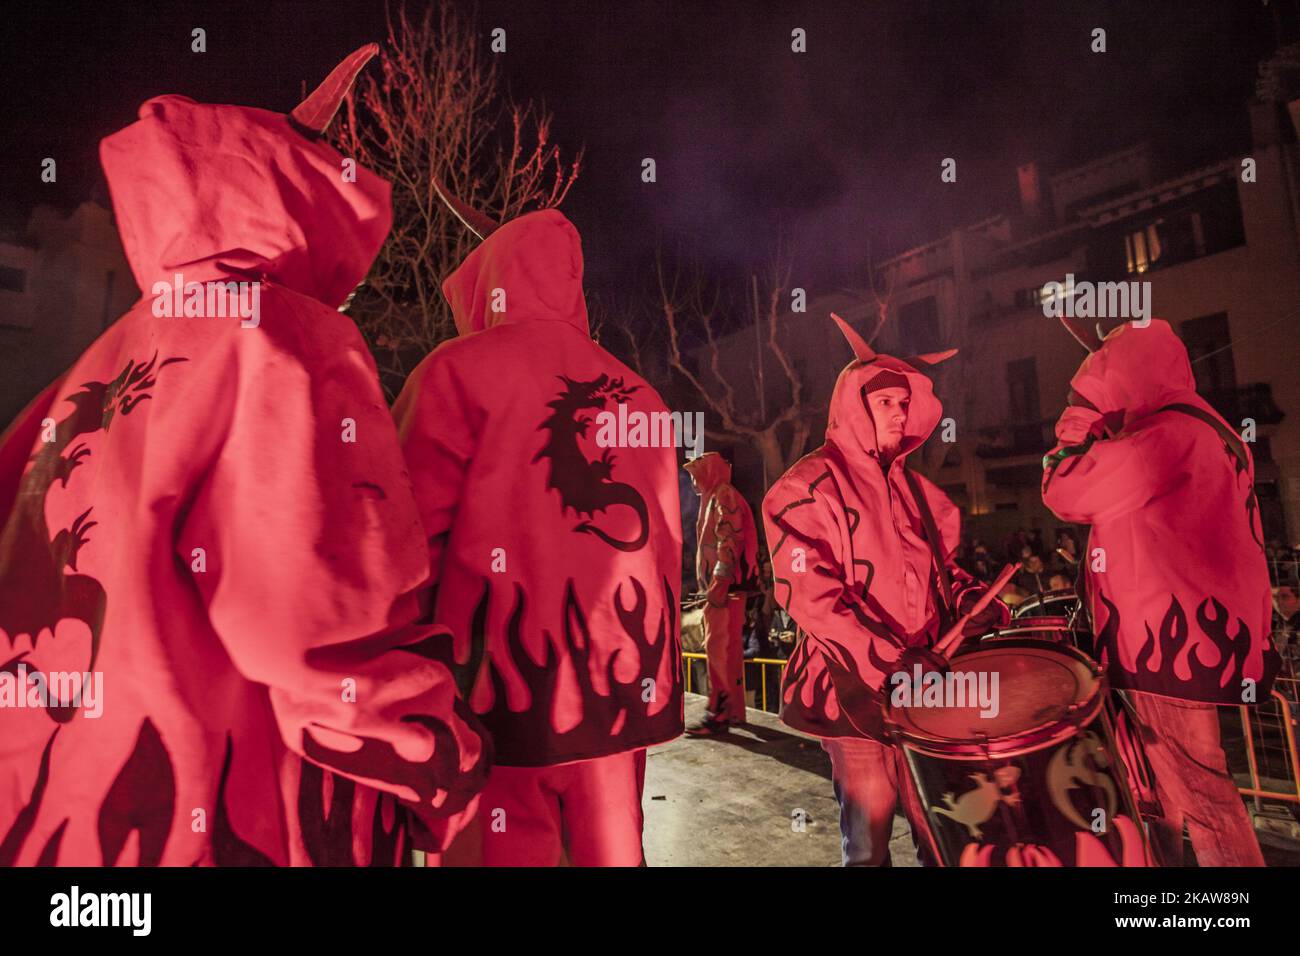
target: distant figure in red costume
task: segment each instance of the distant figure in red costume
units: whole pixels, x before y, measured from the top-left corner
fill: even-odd
[[[697,526],[697,580],[706,597],[703,618],[704,641],[709,675],[709,698],[704,718],[686,729],[691,736],[708,736],[727,732],[731,726],[746,723],[746,705],[743,663],[743,633],[748,595],[758,589],[757,532],[749,505],[730,482],[731,466],[719,453],[709,451],[684,465],[700,498]]]
[[[1271,641],[1271,593],[1253,484],[1253,458],[1242,438],[1197,394],[1186,349],[1166,321],[1156,319],[1146,327],[1122,324],[1100,341],[1075,331],[1093,349],[1071,380],[1070,402],[1056,424],[1057,447],[1044,459],[1043,500],[1061,519],[1093,526],[1082,557],[1088,599],[1103,663],[1113,687],[1132,691],[1165,820],[1153,829],[1153,846],[1162,865],[1180,865],[1185,822],[1200,865],[1264,865],[1257,840],[1220,744],[1217,706],[1251,704],[1267,698],[1280,661]]]
[[[578,231],[554,208],[526,214],[499,226],[442,191],[442,195],[483,241],[442,284],[460,336],[439,346],[415,369],[393,408],[431,550],[433,619],[456,630],[455,668],[473,709],[490,731],[497,754],[475,823],[448,861],[494,865],[638,865],[643,862],[641,797],[646,747],[680,735],[683,722],[679,614],[682,539],[675,448],[636,439],[632,428],[667,410],[651,386],[591,340],[582,286],[583,260]],[[627,435],[612,426],[626,415]]]
[[[440,656],[451,655],[446,631],[416,627],[416,589],[429,573],[419,518],[372,360],[355,325],[337,309],[366,273],[390,226],[389,187],[363,168],[347,178],[343,157],[318,139],[359,70],[378,50],[373,44],[354,53],[291,115],[162,95],[143,104],[137,122],[102,141],[101,155],[127,257],[144,296],[19,416],[0,441],[0,643],[0,818],[0,865],[391,865],[409,860],[410,836],[425,850],[439,851],[473,810],[490,755]],[[86,687],[59,677],[73,672],[91,675]],[[247,315],[221,296],[233,288]],[[169,289],[188,288],[179,311]]]
[[[906,457],[924,443],[941,420],[942,408],[929,379],[928,368],[956,353],[952,350],[904,359],[878,354],[851,328],[835,315],[857,358],[841,371],[832,395],[825,444],[796,463],[765,495],[763,512],[777,598],[804,633],[784,670],[781,717],[788,725],[820,737],[831,758],[834,786],[840,805],[844,865],[890,865],[889,838],[900,789],[915,839],[921,812],[904,774],[901,753],[889,743],[883,724],[884,685],[892,673],[919,665],[928,671],[945,671],[946,663],[929,649],[935,640],[985,590],[954,561],[960,541],[960,512],[935,484],[906,468]],[[995,599],[966,629],[976,633],[1010,617],[1006,607]]]

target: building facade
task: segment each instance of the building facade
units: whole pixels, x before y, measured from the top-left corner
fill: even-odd
[[[1015,529],[1052,523],[1039,498],[1042,454],[1053,444],[1052,425],[1063,409],[1071,376],[1085,353],[1043,309],[1047,283],[1086,282],[1144,282],[1152,315],[1170,322],[1188,347],[1199,392],[1253,444],[1261,512],[1267,536],[1289,543],[1300,541],[1300,234],[1300,161],[1297,154],[1294,102],[1257,102],[1251,105],[1252,146],[1248,153],[1190,169],[1161,173],[1147,145],[1125,150],[1043,179],[1032,163],[1019,169],[1021,208],[963,229],[883,263],[877,275],[889,292],[890,321],[881,329],[880,346],[904,354],[957,345],[963,354],[940,374],[938,385],[957,429],[957,441],[926,456],[925,468],[964,507],[974,532],[993,538]]]
[[[1049,532],[1059,524],[1040,502],[1041,459],[1054,442],[1052,426],[1064,407],[1071,377],[1086,353],[1043,308],[1044,287],[1051,282],[1143,282],[1153,317],[1168,320],[1188,346],[1199,390],[1229,422],[1253,439],[1258,495],[1267,536],[1291,544],[1300,542],[1300,181],[1300,50],[1283,53],[1250,109],[1250,145],[1244,152],[1190,165],[1143,143],[1046,175],[1032,162],[1018,168],[1020,205],[906,251],[874,266],[872,287],[811,296],[805,312],[782,316],[780,340],[800,380],[806,413],[815,425],[804,452],[822,441],[827,402],[837,373],[852,357],[827,315],[836,310],[884,351],[902,356],[958,346],[961,355],[936,369],[936,389],[951,420],[947,443],[939,433],[912,459],[963,508],[970,533],[992,544],[1021,527]],[[692,357],[700,371],[716,365],[736,388],[771,410],[790,400],[790,384],[751,327],[717,339],[717,358],[699,348]],[[751,449],[733,447],[738,487],[755,502],[773,480]]]
[[[57,377],[113,322],[139,298],[110,210],[92,202],[84,202],[67,216],[48,206],[37,207],[25,223],[0,239],[0,369],[0,429],[4,428],[32,398]]]

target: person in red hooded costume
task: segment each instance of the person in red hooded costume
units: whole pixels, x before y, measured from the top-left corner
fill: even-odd
[[[455,668],[494,743],[495,757],[473,832],[453,851],[459,863],[554,866],[565,858],[576,865],[638,865],[643,862],[641,793],[646,747],[678,736],[684,727],[678,596],[682,543],[675,449],[632,429],[667,411],[653,388],[591,340],[582,286],[583,262],[579,232],[557,209],[532,212],[498,226],[438,188],[446,201],[484,240],[442,284],[460,336],[435,348],[412,373],[393,408],[431,552],[433,619],[456,633]],[[627,435],[613,426],[626,415]]]
[[[444,630],[417,626],[416,588],[428,577],[428,559],[414,499],[374,366],[357,328],[337,308],[365,275],[390,226],[389,186],[363,168],[350,177],[343,157],[318,139],[360,68],[378,51],[373,43],[350,56],[292,115],[162,96],[144,103],[137,122],[102,141],[101,154],[126,255],[145,295],[19,416],[0,441],[0,631],[10,652],[0,661],[0,691],[35,688],[24,706],[0,706],[0,865],[391,865],[409,860],[409,845],[440,851],[471,813],[491,754],[440,656],[451,640]],[[241,303],[257,303],[249,321],[209,310],[218,282],[244,282]],[[90,674],[90,694],[72,684],[42,695],[42,684],[68,673]],[[196,291],[178,316],[168,304],[174,282]]]
[[[835,792],[840,805],[844,865],[890,865],[889,838],[899,791],[916,840],[922,813],[906,780],[900,752],[886,740],[883,723],[884,684],[892,673],[920,664],[928,671],[946,671],[946,663],[928,648],[984,590],[954,563],[960,537],[960,512],[934,484],[906,468],[906,457],[924,443],[941,419],[942,407],[933,390],[927,370],[956,350],[902,360],[874,352],[851,327],[834,315],[857,357],[841,373],[832,392],[825,445],[798,461],[767,493],[762,507],[773,570],[775,596],[804,633],[784,670],[781,717],[786,724],[821,738],[831,758]],[[968,624],[968,631],[983,630],[1010,615],[996,600]]]
[[[1251,822],[1228,769],[1220,741],[1217,707],[1253,704],[1267,697],[1280,662],[1271,640],[1271,595],[1257,503],[1253,491],[1254,467],[1248,445],[1197,393],[1186,349],[1167,322],[1157,319],[1145,327],[1127,323],[1111,331],[1103,341],[1080,339],[1095,349],[1072,378],[1069,404],[1056,424],[1057,447],[1044,459],[1043,500],[1063,520],[1091,525],[1090,543],[1082,556],[1086,592],[1103,664],[1113,687],[1132,692],[1164,817],[1152,828],[1153,848],[1163,865],[1180,865],[1184,822],[1200,865],[1264,865]]]
[[[707,736],[728,732],[731,726],[746,723],[743,634],[748,596],[758,589],[757,534],[751,509],[731,482],[731,466],[719,453],[709,451],[684,465],[701,500],[697,520],[697,580],[707,599],[703,612],[704,641],[709,677],[709,697],[704,718],[686,729],[691,736]]]

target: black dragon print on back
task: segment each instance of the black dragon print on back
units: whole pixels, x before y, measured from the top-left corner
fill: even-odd
[[[45,516],[46,497],[57,480],[63,488],[92,452],[79,437],[110,429],[118,413],[126,417],[142,402],[152,397],[151,391],[162,369],[186,358],[169,358],[159,362],[157,352],[146,363],[129,360],[121,373],[110,382],[88,382],[63,400],[73,406],[72,412],[54,424],[52,432],[43,432],[41,448],[32,456],[33,466],[22,480],[10,519],[0,534],[0,631],[7,633],[11,650],[23,634],[30,637],[32,651],[45,630],[53,636],[57,625],[64,620],[82,621],[90,631],[90,654],[86,670],[93,670],[97,658],[107,600],[101,581],[77,570],[78,553],[89,541],[88,531],[98,523],[91,520],[92,506],[79,513],[70,526],[51,535]],[[77,707],[54,704],[47,711],[59,724],[69,721]],[[9,672],[18,666],[30,651],[26,651],[0,666]]]
[[[538,428],[548,433],[547,440],[533,459],[534,464],[544,459],[550,462],[547,487],[560,493],[562,514],[571,510],[581,519],[573,531],[593,535],[620,551],[639,551],[649,539],[649,517],[646,503],[640,492],[632,485],[614,480],[615,456],[606,449],[596,461],[588,458],[579,441],[585,436],[594,419],[581,413],[586,409],[605,410],[609,401],[624,402],[641,387],[637,385],[625,385],[622,378],[613,378],[603,373],[594,380],[581,381],[559,376],[565,387],[547,405],[552,411]],[[631,507],[639,519],[640,530],[634,538],[622,541],[592,522],[597,512],[604,512],[615,506]]]

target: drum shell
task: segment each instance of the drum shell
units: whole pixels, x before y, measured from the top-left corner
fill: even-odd
[[[1031,595],[1013,609],[1012,619],[1022,617],[1057,616],[1070,617],[1078,605],[1078,596],[1074,589],[1070,588]]]
[[[984,740],[939,741],[905,729],[896,719],[889,722],[896,742],[903,749],[910,779],[924,814],[925,836],[941,865],[1148,865],[1149,855],[1107,712],[1104,680],[1089,661],[1098,683],[1083,704],[1058,721],[1023,733]],[[1062,653],[1087,661],[1079,651],[1057,648]],[[1023,645],[1042,647],[1041,642],[1027,641]]]
[[[1044,640],[1078,649],[1090,659],[1095,660],[1095,638],[1089,631],[1078,626],[1072,627],[1068,616],[1022,616],[1014,619],[1005,627],[987,633],[979,637],[980,643],[997,640],[1021,640],[1029,638]]]

